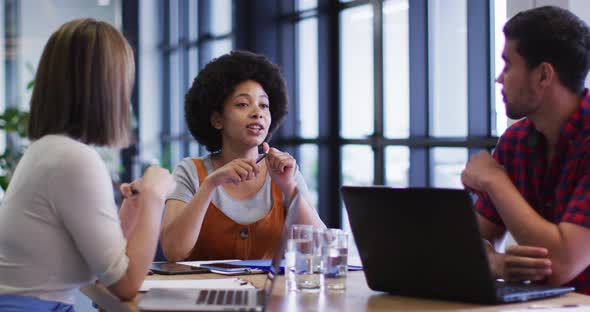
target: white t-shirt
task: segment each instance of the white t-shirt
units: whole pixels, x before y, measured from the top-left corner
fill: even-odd
[[[212,198],[212,203],[227,216],[235,222],[241,224],[251,224],[261,219],[268,214],[272,206],[272,192],[270,175],[267,173],[264,184],[259,191],[250,198],[241,200],[236,199],[232,197],[221,187],[215,188]],[[177,183],[176,190],[166,199],[173,199],[188,203],[199,190],[199,179],[197,169],[192,158],[188,157],[183,159],[178,165],[174,171],[173,175]],[[297,185],[298,191],[307,202],[311,204],[309,191],[301,172],[297,169],[295,172],[295,180]],[[211,153],[201,157],[207,170],[207,174],[211,174],[215,170],[211,158]],[[283,201],[285,201],[284,194]]]
[[[94,281],[98,277],[101,283],[108,286],[118,281],[126,272],[129,260],[126,254],[126,241],[123,235],[114,200],[111,180],[105,165],[97,152],[88,146],[65,136],[47,135],[31,144],[20,161],[0,206],[0,294],[12,294],[29,296],[72,304],[74,291],[81,285]]]

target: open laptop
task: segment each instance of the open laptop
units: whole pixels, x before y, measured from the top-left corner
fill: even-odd
[[[527,284],[512,285],[493,280],[489,267],[470,195],[465,190],[414,188],[400,189],[376,186],[370,187],[342,186],[341,191],[348,213],[351,226],[360,254],[368,285],[372,290],[385,291],[392,294],[482,303],[499,303],[521,301],[563,294],[575,290],[571,287],[549,287]]]
[[[283,256],[286,243],[288,236],[288,230],[295,220],[298,213],[298,204],[301,199],[297,191],[289,206],[287,215],[283,229],[282,238],[278,248],[274,253],[266,280],[262,289],[189,289],[151,288],[140,300],[138,306],[142,311],[264,311],[269,301],[277,276],[280,271],[280,263]]]

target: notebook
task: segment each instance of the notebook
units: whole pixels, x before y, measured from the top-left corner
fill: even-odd
[[[343,186],[341,191],[357,246],[360,254],[367,282],[371,289],[398,295],[412,296],[481,303],[497,303],[521,301],[563,294],[575,290],[571,287],[550,287],[520,284],[516,285],[495,281],[490,272],[486,255],[471,198],[465,190],[414,188],[399,189],[379,186],[367,187]]]
[[[285,246],[288,235],[288,230],[295,220],[298,213],[297,209],[300,199],[300,195],[297,191],[289,206],[287,215],[283,229],[281,244],[274,253],[263,289],[206,289],[186,288],[182,289],[160,288],[152,288],[139,300],[138,307],[143,311],[264,311],[269,300],[276,280],[276,277],[280,271],[280,262],[283,256]]]

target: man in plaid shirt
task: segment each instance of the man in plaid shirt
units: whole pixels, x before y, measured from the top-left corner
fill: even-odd
[[[506,41],[502,56],[506,65],[496,81],[503,86],[502,94],[508,117],[521,120],[510,126],[500,138],[492,156],[485,152],[472,156],[462,174],[462,183],[480,196],[476,204],[481,232],[485,239],[492,272],[498,277],[510,281],[528,280],[555,285],[572,285],[580,292],[590,295],[590,95],[583,85],[590,65],[590,30],[586,24],[569,11],[554,7],[541,7],[522,12],[510,19],[504,27]],[[508,230],[519,245],[509,247],[503,254],[493,249],[501,244]]]

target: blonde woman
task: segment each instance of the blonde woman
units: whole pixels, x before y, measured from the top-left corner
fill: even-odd
[[[107,23],[89,19],[78,19],[65,24],[52,34],[43,52],[36,77],[31,103],[29,134],[32,143],[20,161],[0,207],[0,311],[73,311],[73,293],[79,286],[97,279],[114,294],[123,299],[133,298],[144,278],[155,253],[164,199],[175,187],[175,182],[168,171],[158,167],[150,167],[142,178],[122,186],[121,191],[125,199],[117,215],[110,177],[105,165],[99,156],[89,145],[122,147],[128,144],[130,117],[130,95],[133,83],[134,61],[131,48],[121,33]]]

